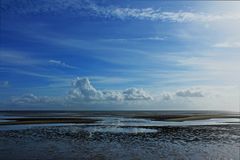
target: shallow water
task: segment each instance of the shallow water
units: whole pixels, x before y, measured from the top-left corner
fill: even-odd
[[[203,120],[191,120],[178,122],[174,121],[155,121],[147,119],[132,118],[118,117],[86,117],[89,118],[97,119],[102,120],[95,123],[101,125],[127,126],[181,126],[200,125],[219,125],[236,123],[240,123],[240,119],[238,118],[215,118]]]
[[[127,118],[121,117],[87,117],[101,120],[92,125],[94,125],[95,126],[88,125],[88,127],[84,127],[83,129],[88,131],[91,132],[111,132],[115,133],[119,132],[128,133],[138,133],[147,132],[145,133],[157,132],[157,130],[141,128],[135,128],[138,127],[151,127],[172,126],[191,126],[212,125],[221,125],[232,124],[236,124],[240,122],[240,119],[236,118],[222,118],[214,119],[200,120],[186,121],[180,122],[160,121],[155,121],[144,119]]]
[[[42,160],[49,159],[77,159],[90,160],[94,159],[101,160],[144,160],[149,159],[153,160],[166,159],[179,159],[198,160],[207,159],[240,160],[240,126],[238,118],[223,118],[203,120],[186,121],[180,122],[158,121],[154,121],[147,119],[128,118],[121,115],[105,114],[98,114],[93,116],[88,114],[83,115],[86,118],[98,119],[97,123],[83,124],[53,123],[49,124],[8,125],[0,125],[0,159],[13,160],[24,160],[22,159],[34,160],[38,159]],[[82,117],[78,114],[69,113],[51,114],[45,114],[41,113],[33,116],[36,117],[71,117],[71,115]],[[10,114],[4,117],[0,117],[1,120],[12,118]],[[20,117],[24,114],[12,114],[12,116]],[[27,117],[31,117],[33,113],[28,113]],[[184,112],[181,114],[189,114]]]
[[[13,121],[8,119],[15,118],[22,118],[22,115],[21,117],[19,116],[10,116],[4,115],[0,115],[0,122],[8,122]]]
[[[84,118],[89,118],[101,120],[95,123],[89,124],[82,124],[60,123],[38,124],[14,125],[4,125],[0,126],[0,130],[15,130],[28,129],[38,127],[64,126],[77,126],[82,129],[89,132],[103,132],[124,133],[146,133],[157,132],[156,130],[143,128],[144,127],[150,127],[171,126],[187,126],[208,125],[215,125],[238,124],[240,119],[236,118],[222,118],[202,120],[196,120],[179,122],[161,121],[154,121],[146,119],[129,118],[121,117],[86,117]],[[11,115],[6,117],[11,118]],[[8,121],[10,120],[5,120]]]
[[[90,132],[77,125],[69,125],[67,126],[54,126],[34,127],[29,129],[19,130],[10,130],[0,131],[0,159],[15,160],[19,160],[26,159],[30,160],[37,159],[79,159],[90,160],[94,159],[123,160],[131,160],[135,159],[142,160],[149,159],[153,160],[166,159],[188,159],[192,160],[213,159],[227,159],[239,160],[239,150],[240,134],[239,126],[235,125],[231,126],[226,125],[222,126],[199,126],[177,127],[162,127],[156,128],[157,132],[123,132]]]
[[[0,125],[0,130],[17,130],[34,128],[39,127],[63,126],[77,126],[83,130],[85,131],[92,132],[102,132],[123,133],[148,133],[157,132],[157,130],[153,129],[148,129],[145,127],[150,127],[173,126],[187,126],[210,125],[220,125],[233,124],[231,125],[237,124],[240,122],[240,118],[218,118],[202,120],[195,120],[178,122],[170,121],[156,121],[147,119],[139,118],[130,118],[119,116],[111,116],[107,115],[109,116],[99,116],[89,117],[85,116],[84,118],[91,119],[95,119],[100,120],[94,123],[86,124],[82,123],[82,124],[57,123],[41,124],[37,124],[15,125]],[[0,122],[6,122],[11,120],[7,120],[9,119],[14,118],[23,118],[23,116],[0,115]],[[45,116],[46,119],[50,116]]]

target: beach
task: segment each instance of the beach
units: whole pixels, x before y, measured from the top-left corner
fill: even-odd
[[[174,112],[169,113],[163,112],[159,112],[159,114],[148,112],[94,112],[80,113],[70,112],[48,112],[48,114],[43,112],[5,112],[5,120],[8,119],[13,123],[7,125],[2,123],[0,126],[0,159],[81,159],[125,159],[129,160],[138,159],[234,159],[239,160],[240,134],[240,125],[238,115],[231,113],[209,113],[205,112],[196,114],[189,112],[180,113]],[[151,120],[153,116],[164,117],[168,117],[163,121],[155,120]],[[190,117],[198,116],[198,118],[191,120],[182,120],[185,116]],[[173,122],[173,118],[175,119],[181,117],[181,120]],[[199,116],[204,117],[199,121]],[[18,124],[13,122],[15,121],[19,121]],[[143,115],[148,116],[143,119]],[[171,116],[171,120],[166,120]],[[177,114],[178,116],[172,116]]]

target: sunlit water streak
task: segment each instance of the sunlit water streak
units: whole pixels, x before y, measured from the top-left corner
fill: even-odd
[[[202,120],[195,120],[178,122],[170,121],[155,121],[147,119],[129,118],[121,117],[108,116],[104,117],[84,117],[90,119],[95,119],[100,120],[95,123],[89,124],[58,123],[42,124],[37,124],[15,125],[10,125],[0,126],[0,130],[12,130],[29,129],[35,127],[41,127],[62,126],[72,126],[82,128],[82,130],[90,132],[90,133],[95,132],[101,132],[122,133],[150,133],[157,132],[157,130],[156,129],[152,129],[144,128],[145,127],[151,127],[172,126],[188,126],[209,125],[213,125],[234,124],[238,124],[240,120],[239,118],[218,118]],[[4,117],[1,117],[3,122],[5,120],[2,118],[14,118],[10,116],[2,116]]]
[[[154,121],[149,119],[127,118],[123,116],[110,115],[98,116],[82,116],[76,115],[76,117],[99,120],[95,123],[87,124],[51,123],[45,124],[11,125],[4,125],[0,126],[0,155],[0,159],[10,159],[9,157],[15,156],[16,159],[80,159],[110,159],[119,160],[123,159],[130,160],[137,159],[141,160],[150,159],[223,159],[239,159],[239,118],[218,118],[203,120],[198,120],[178,122],[166,121]],[[10,116],[0,117],[1,120],[14,118]],[[48,115],[41,118],[48,118]],[[60,117],[65,117],[65,115],[60,115]],[[31,115],[26,117],[32,118]],[[39,115],[34,115],[35,118]]]

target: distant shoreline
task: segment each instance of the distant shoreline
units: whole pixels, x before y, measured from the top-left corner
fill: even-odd
[[[1,111],[2,117],[0,115],[0,125],[7,125],[30,124],[37,124],[60,123],[66,123],[81,124],[85,124],[94,123],[98,121],[97,117],[114,117],[114,116],[127,118],[146,119],[154,121],[178,122],[187,121],[204,120],[216,118],[240,118],[240,114],[225,112],[217,111],[213,112],[205,111],[175,111],[170,112],[168,111],[161,111],[157,112],[149,111],[136,112],[132,111],[130,112],[126,111],[120,112],[111,111],[107,112],[75,112],[71,111],[67,112],[57,112],[51,111],[47,112],[47,111],[42,112],[32,111],[21,111],[9,112],[5,111],[5,112]],[[93,118],[87,118],[91,116]]]

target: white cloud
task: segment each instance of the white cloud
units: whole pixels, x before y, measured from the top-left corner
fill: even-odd
[[[37,65],[42,63],[41,61],[33,58],[29,56],[24,52],[15,51],[11,50],[1,49],[0,52],[0,61],[2,64],[13,65],[30,66]]]
[[[18,105],[25,104],[47,104],[56,103],[56,100],[54,98],[46,97],[47,96],[40,97],[35,95],[31,93],[30,94],[26,94],[22,96],[18,97],[13,97],[11,100],[12,103],[15,104],[20,104]]]
[[[51,75],[38,73],[36,72],[24,70],[18,69],[16,68],[0,67],[0,72],[7,72],[20,74],[25,75],[37,77],[42,78],[46,78],[53,81],[59,81],[60,79],[59,77]]]
[[[161,100],[167,101],[172,99],[173,97],[174,96],[170,93],[162,93],[161,96]]]
[[[3,64],[12,65],[17,66],[15,65],[22,66],[31,66],[35,67],[40,66],[46,66],[50,64],[57,66],[61,66],[62,67],[74,69],[77,68],[77,67],[69,65],[64,62],[57,60],[49,60],[47,63],[45,60],[31,57],[32,56],[28,56],[32,53],[27,53],[19,51],[14,50],[10,50],[2,49],[0,51],[0,62]]]
[[[141,9],[135,8],[102,8],[96,7],[98,13],[100,13],[106,16],[112,16],[117,17],[122,19],[129,18],[133,18],[143,20],[159,20],[163,21],[182,22],[188,22],[195,21],[208,22],[222,20],[236,20],[240,19],[240,17],[238,13],[232,13],[221,15],[216,15],[204,13],[200,13],[188,12],[180,11],[176,12],[166,11],[165,12],[160,9],[146,8]]]
[[[173,101],[177,99],[178,98],[198,98],[205,97],[205,98],[210,95],[211,95],[211,94],[204,90],[199,88],[186,88],[188,89],[183,89],[170,92],[162,92],[159,97],[159,100],[162,101],[171,101],[169,100]]]
[[[142,89],[132,88],[120,91],[102,90],[97,90],[90,82],[88,78],[82,78],[78,77],[72,82],[72,87],[69,92],[67,96],[60,97],[38,96],[35,95],[31,93],[29,94],[25,94],[21,96],[13,97],[11,98],[9,103],[11,104],[18,105],[32,105],[51,104],[49,105],[65,104],[65,102],[69,103],[69,104],[77,102],[88,103],[97,102],[95,101],[101,102],[99,101],[106,102],[119,102],[132,101],[153,100],[152,96]]]
[[[72,87],[73,87],[69,92],[68,97],[73,100],[78,100],[89,101],[93,100],[98,101],[109,101],[107,100],[114,101],[122,101],[127,100],[125,101],[138,100],[151,100],[153,99],[152,96],[142,89],[132,88],[121,91],[105,91],[97,90],[97,89],[93,87],[88,78],[83,78],[77,77],[75,81],[73,82]]]
[[[123,95],[125,100],[151,100],[153,99],[152,96],[151,96],[142,89],[132,88],[128,89],[127,89],[123,91],[122,92]]]
[[[99,6],[91,2],[88,3],[90,4],[83,6],[86,8],[91,10],[95,12],[96,15],[101,16],[110,17],[114,17],[122,19],[132,18],[142,20],[158,20],[163,21],[182,22],[186,22],[197,21],[206,22],[222,20],[239,20],[240,18],[240,14],[238,13],[231,13],[217,14],[199,13],[191,12],[179,11],[175,12],[169,11],[162,11],[162,9],[146,8],[128,8],[118,7],[114,6],[106,7]]]
[[[37,96],[33,94],[26,94],[22,96],[18,97],[13,97],[10,102],[5,103],[1,103],[9,106],[13,105],[18,106],[52,106],[65,107],[69,106],[69,109],[79,107],[78,109],[82,109],[82,107],[87,107],[84,109],[91,109],[91,107],[102,109],[110,109],[114,106],[118,106],[121,109],[138,109],[142,107],[144,109],[167,109],[166,107],[170,107],[169,109],[196,109],[235,110],[239,110],[238,105],[238,99],[239,101],[238,92],[239,92],[237,86],[220,87],[206,86],[201,86],[193,88],[189,88],[178,90],[173,91],[163,92],[159,94],[155,94],[153,102],[149,100],[153,98],[143,90],[139,89],[129,89],[121,91],[106,91],[98,90],[92,86],[87,78],[76,78],[72,85],[72,89],[67,96],[59,97],[55,97]]]
[[[124,99],[124,97],[122,93],[118,91],[102,91],[103,95],[104,95],[104,99],[106,100],[113,101],[123,101]]]
[[[162,41],[166,39],[166,37],[154,36],[150,37],[145,37],[131,38],[118,38],[104,39],[100,39],[103,41],[148,41],[146,40],[155,41]]]
[[[184,90],[180,90],[175,93],[177,95],[175,96],[184,97],[204,97],[205,95],[202,91],[193,89],[188,89]]]
[[[214,45],[214,47],[219,48],[240,48],[240,42],[224,42],[222,43],[218,43]]]
[[[69,98],[73,99],[90,100],[102,100],[103,98],[103,93],[100,91],[99,91],[93,87],[88,79],[89,78],[81,78],[77,77],[74,81],[72,85],[73,89],[72,88],[69,92]]]
[[[12,13],[24,14],[39,13],[54,13],[56,14],[68,11],[68,15],[77,16],[84,14],[87,14],[91,16],[97,16],[109,18],[113,17],[114,18],[126,19],[131,18],[142,20],[159,20],[163,21],[184,22],[198,21],[205,22],[223,20],[239,20],[240,16],[239,12],[235,13],[214,14],[200,13],[181,11],[174,12],[170,11],[163,11],[162,9],[154,8],[138,8],[130,7],[106,6],[102,6],[98,5],[91,1],[67,0],[52,0],[51,2],[47,1],[41,1],[41,4],[37,1],[32,1],[29,3],[25,1],[18,5],[17,4],[13,5],[8,4],[8,1],[5,1],[2,5],[5,14],[9,12]]]
[[[76,68],[76,67],[69,65],[61,61],[57,60],[49,60],[48,62],[51,64],[58,66],[59,66],[72,69]]]

